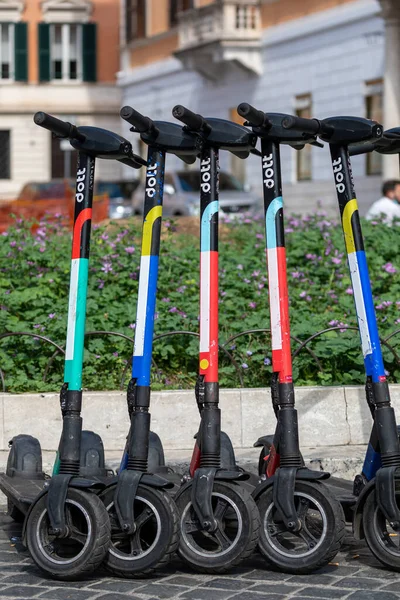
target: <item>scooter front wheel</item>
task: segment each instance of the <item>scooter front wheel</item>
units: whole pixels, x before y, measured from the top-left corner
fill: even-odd
[[[102,562],[107,552],[110,540],[110,524],[107,512],[101,500],[93,493],[69,487],[65,504],[65,515],[68,532],[67,537],[60,537],[52,534],[47,509],[47,495],[40,497],[33,507],[27,519],[26,530],[26,540],[28,549],[34,561],[41,569],[54,578],[62,580],[75,580],[83,577],[94,571]]]
[[[237,565],[251,555],[257,544],[260,524],[257,507],[249,492],[237,484],[220,481],[215,481],[212,493],[212,505],[214,516],[218,525],[216,531],[212,532],[206,531],[202,528],[191,501],[192,483],[190,482],[181,489],[175,499],[180,515],[181,537],[178,552],[183,561],[198,572],[211,573],[222,573]]]
[[[287,530],[273,502],[273,486],[267,487],[257,500],[257,505],[260,513],[261,525],[259,548],[267,562],[283,572],[298,574],[310,573],[330,562],[340,549],[345,533],[345,523],[343,511],[339,503],[322,483],[303,481],[296,481],[294,497],[297,516],[301,523],[301,528],[297,533]]]
[[[380,562],[389,568],[400,571],[400,532],[393,529],[383,514],[376,500],[375,492],[372,490],[365,502],[362,521],[366,541],[371,551]],[[400,480],[396,479],[395,488],[397,506],[400,508]]]
[[[121,531],[114,505],[115,486],[106,489],[100,496],[108,512],[111,523],[111,544],[103,565],[115,575],[128,578],[141,577],[151,574],[154,570],[167,564],[176,550],[179,542],[179,515],[174,502],[167,491],[149,487],[145,485],[139,485],[134,502],[135,531],[132,535]]]

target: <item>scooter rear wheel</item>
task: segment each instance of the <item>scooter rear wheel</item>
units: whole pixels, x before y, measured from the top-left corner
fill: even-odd
[[[266,488],[257,500],[261,521],[259,548],[267,562],[283,572],[298,574],[310,573],[330,562],[338,552],[344,539],[345,529],[344,514],[339,502],[332,496],[327,488],[321,483],[305,481],[296,481],[295,488],[295,504],[298,517],[302,524],[300,531],[295,533],[287,530],[278,514],[273,501],[273,486]]]
[[[374,555],[382,564],[395,570],[400,571],[400,531],[395,531],[388,522],[377,504],[375,492],[371,492],[366,500],[363,512],[363,527],[366,541],[371,551]],[[395,488],[397,505],[400,509],[400,480],[396,479],[396,486]]]
[[[28,549],[34,561],[41,569],[54,578],[62,580],[75,580],[83,577],[94,571],[102,562],[107,552],[110,540],[110,524],[107,512],[101,500],[93,493],[69,487],[66,500],[65,507],[66,523],[69,531],[67,537],[58,537],[51,534],[50,525],[47,510],[47,495],[42,496],[33,506],[27,519],[26,530],[26,540]]]
[[[134,503],[134,512],[136,529],[133,534],[127,534],[120,529],[114,505],[115,486],[106,489],[100,496],[108,512],[111,523],[111,544],[103,565],[115,575],[128,578],[141,577],[151,574],[154,570],[167,564],[176,550],[179,542],[179,514],[174,502],[167,491],[149,487],[145,485],[139,485]]]
[[[203,530],[195,512],[191,499],[192,483],[190,482],[181,489],[175,499],[180,515],[181,537],[178,552],[183,561],[196,571],[207,573],[221,573],[229,570],[250,556],[257,545],[260,523],[256,504],[248,491],[235,483],[228,483],[224,481],[215,481],[212,494],[212,503],[214,515],[219,526],[215,532],[210,532]]]

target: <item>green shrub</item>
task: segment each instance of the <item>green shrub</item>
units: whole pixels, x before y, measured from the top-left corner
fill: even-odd
[[[286,235],[292,335],[303,341],[316,332],[339,325],[341,330],[330,331],[316,338],[294,358],[294,379],[297,384],[362,384],[365,378],[358,333],[345,328],[357,326],[341,226],[321,215],[306,217],[289,217],[286,222]],[[236,362],[236,368],[224,352],[220,353],[220,382],[223,387],[239,386],[238,369],[246,387],[269,386],[271,371],[270,334],[258,333],[243,335],[232,341],[228,338],[246,330],[269,329],[269,320],[263,220],[256,219],[221,223],[220,264],[220,341]],[[0,332],[28,332],[46,337],[63,347],[65,343],[71,244],[71,235],[60,224],[43,221],[33,234],[28,223],[17,222],[16,226],[0,237]],[[115,224],[94,229],[92,237],[86,331],[113,331],[133,338],[140,256],[140,220],[132,219],[128,225]],[[199,332],[198,236],[175,232],[174,223],[164,222],[161,250],[155,335],[177,330]],[[380,333],[382,339],[400,328],[400,251],[399,230],[377,223],[362,222]],[[35,337],[16,336],[0,339],[0,365],[9,392],[58,390],[62,383],[63,356],[59,353],[54,356],[55,347]],[[125,385],[129,379],[132,342],[120,337],[99,335],[87,337],[83,381],[86,389],[118,389],[125,369]],[[192,387],[196,379],[198,340],[195,336],[175,335],[156,340],[154,346],[153,388]],[[400,366],[391,351],[383,346],[385,363],[392,382],[400,381]],[[389,342],[399,349],[399,336],[394,336]],[[300,343],[293,339],[292,350]]]

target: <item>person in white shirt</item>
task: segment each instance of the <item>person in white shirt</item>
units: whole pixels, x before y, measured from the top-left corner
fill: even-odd
[[[400,180],[387,180],[382,187],[382,198],[374,202],[367,212],[366,219],[371,220],[377,217],[383,217],[383,221],[388,225],[392,225],[394,217],[400,219]]]

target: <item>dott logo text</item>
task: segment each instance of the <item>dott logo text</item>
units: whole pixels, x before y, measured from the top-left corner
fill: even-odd
[[[209,158],[208,158],[201,161],[201,191],[204,193],[209,193],[211,189],[210,180],[211,179],[210,166],[211,159]]]
[[[264,155],[262,159],[262,164],[264,180],[264,184],[268,190],[274,188],[274,178],[273,157],[272,153],[268,155]]]
[[[77,177],[76,182],[77,180],[76,191],[76,197],[75,195],[76,202],[81,202],[84,200],[85,180],[86,168],[84,168],[77,171]]]
[[[149,165],[147,169],[146,175],[147,181],[146,190],[146,194],[149,198],[153,198],[155,196],[156,190],[156,185],[157,181],[156,178],[156,174],[157,164],[153,164],[155,165]]]
[[[345,191],[345,186],[343,182],[344,178],[344,175],[342,171],[343,167],[342,162],[342,160],[339,156],[339,158],[335,160],[332,162],[334,175],[335,177],[335,181],[337,192],[341,194]]]

